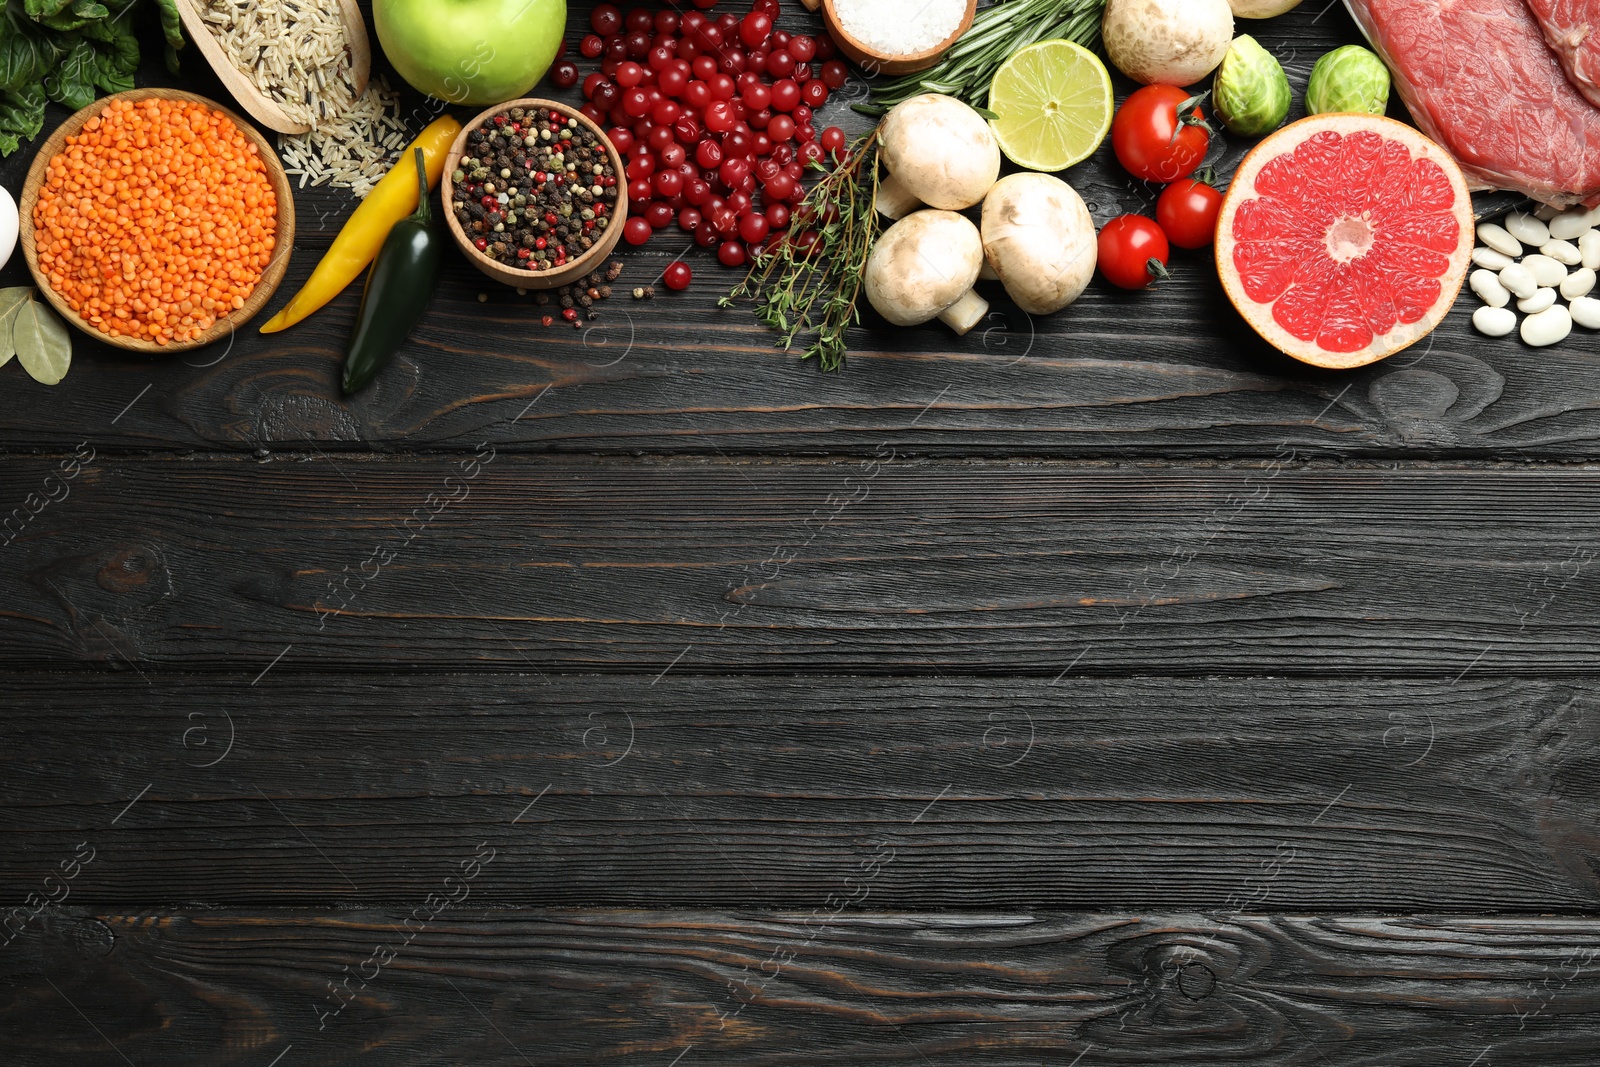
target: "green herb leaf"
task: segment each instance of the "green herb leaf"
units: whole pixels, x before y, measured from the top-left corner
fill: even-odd
[[[66,326],[49,307],[41,303],[31,294],[16,307],[11,333],[18,360],[26,371],[38,382],[45,385],[55,385],[63,379],[69,369],[71,360],[71,339]]]
[[[0,289],[0,366],[4,366],[16,353],[13,337],[13,326],[16,314],[22,304],[29,299],[33,291],[31,287],[25,286]]]

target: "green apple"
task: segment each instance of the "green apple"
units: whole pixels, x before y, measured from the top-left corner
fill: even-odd
[[[376,32],[384,52],[397,71],[416,89],[451,103],[486,106],[525,96],[554,61],[563,38],[566,19],[566,0],[374,0],[373,11]]]

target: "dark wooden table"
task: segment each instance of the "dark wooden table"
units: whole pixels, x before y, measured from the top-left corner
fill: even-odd
[[[70,378],[52,390],[0,369],[0,515],[27,513],[0,546],[0,1064],[23,1065],[940,1064],[1554,1065],[1600,1062],[1600,583],[1600,343],[1589,333],[1542,352],[1469,332],[1470,299],[1420,348],[1355,374],[1320,374],[1268,352],[1229,309],[1204,256],[1184,256],[1159,294],[1117,295],[1098,282],[1065,314],[1031,320],[1004,300],[972,335],[866,324],[837,376],[777,351],[747,313],[714,308],[733,276],[695,251],[695,287],[645,304],[614,298],[587,330],[540,329],[531,304],[453,260],[414,343],[369,392],[345,403],[334,385],[358,290],[296,330],[148,363],[80,342]],[[1317,54],[1355,34],[1342,9],[1317,1],[1257,31],[1302,85]],[[305,278],[353,206],[347,194],[307,189],[297,200],[303,229],[279,305]],[[1100,220],[1153,201],[1102,157],[1069,174]],[[626,286],[651,281],[687,241],[677,235],[627,255]],[[192,52],[182,84],[221,95]],[[0,170],[15,192],[31,152]]]

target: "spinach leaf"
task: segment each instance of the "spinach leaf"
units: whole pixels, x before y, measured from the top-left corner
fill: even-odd
[[[42,85],[36,83],[19,90],[0,90],[0,154],[9,154],[17,150],[22,140],[35,138],[42,127],[45,111],[46,97]]]

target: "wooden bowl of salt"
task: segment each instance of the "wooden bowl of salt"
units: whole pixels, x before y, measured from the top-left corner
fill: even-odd
[[[933,66],[973,24],[978,0],[823,0],[824,21],[839,50],[866,74],[895,76],[918,72]]]

